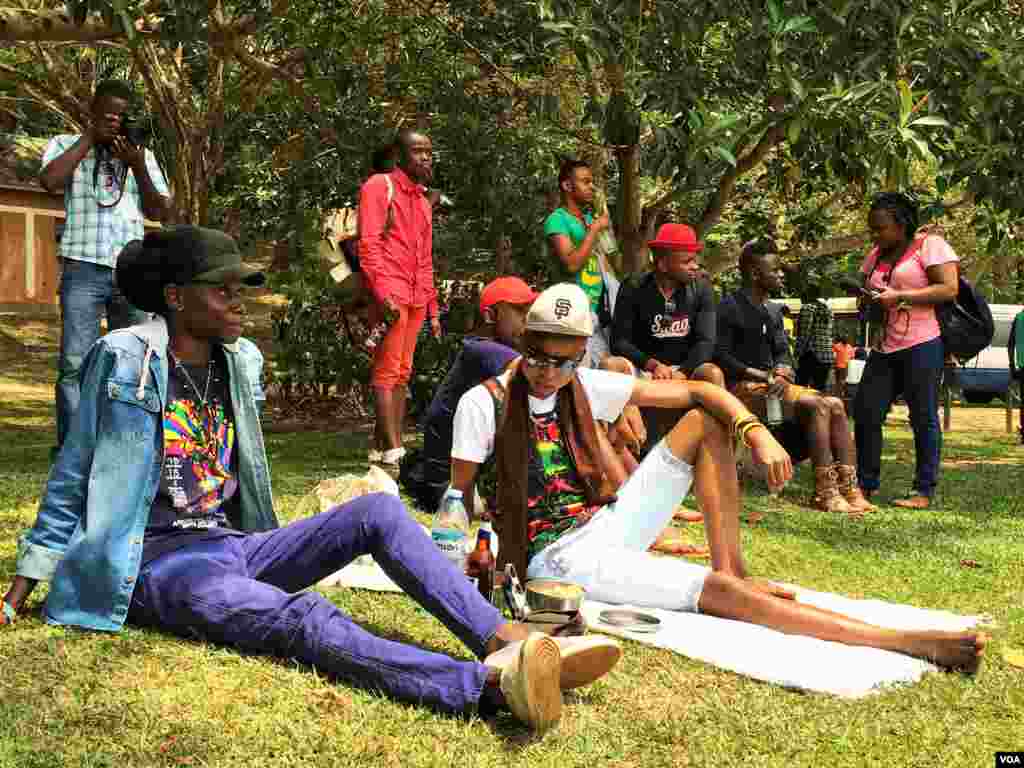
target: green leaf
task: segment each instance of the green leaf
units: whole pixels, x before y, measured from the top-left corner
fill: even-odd
[[[716,146],[713,151],[720,157],[732,166],[735,167],[737,162],[735,157],[731,151],[725,147],[721,146]]]
[[[928,115],[916,119],[909,123],[907,127],[920,126],[952,127],[944,118],[934,115]]]
[[[803,121],[799,119],[792,119],[787,126],[787,138],[790,144],[796,144],[798,141],[802,132],[803,126]]]
[[[791,91],[798,101],[803,101],[806,96],[806,92],[803,85],[795,77],[789,76],[789,83]]]
[[[767,7],[768,13],[773,25],[778,26],[781,19],[781,12],[777,0],[767,0]]]

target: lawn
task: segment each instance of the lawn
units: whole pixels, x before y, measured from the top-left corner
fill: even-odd
[[[922,683],[853,702],[761,684],[664,651],[627,642],[623,661],[608,678],[568,699],[561,727],[541,741],[535,740],[509,716],[492,721],[441,716],[326,680],[308,668],[131,628],[112,636],[47,627],[39,618],[43,587],[33,597],[34,611],[0,633],[0,767],[133,766],[550,765],[555,766],[868,766],[992,766],[995,750],[1024,750],[1024,672],[1003,661],[1004,649],[1024,646],[1024,507],[1017,494],[1024,478],[1024,450],[1001,433],[970,430],[948,434],[940,505],[929,512],[910,512],[888,507],[861,523],[807,509],[811,477],[805,467],[779,500],[751,489],[744,506],[763,513],[764,520],[743,530],[744,547],[754,572],[831,591],[993,616],[998,626],[979,675],[931,674]],[[15,536],[32,521],[45,477],[52,434],[52,324],[0,318],[0,573],[5,584],[15,572]],[[347,429],[268,434],[267,442],[279,515],[288,521],[301,498],[322,478],[365,469],[366,432]],[[435,620],[404,596],[329,589],[325,594],[374,632],[466,658],[470,655]],[[885,461],[887,500],[908,490],[913,453],[909,431],[898,425],[889,430]],[[694,542],[703,540],[699,526],[690,526]]]

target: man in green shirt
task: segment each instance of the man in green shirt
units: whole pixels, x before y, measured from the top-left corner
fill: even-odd
[[[596,218],[584,210],[592,207],[594,196],[594,184],[592,168],[583,160],[566,160],[560,169],[559,182],[562,205],[548,216],[544,225],[544,234],[551,254],[558,259],[568,280],[578,284],[590,300],[595,331],[587,346],[587,356],[590,366],[595,367],[609,354],[611,312],[610,299],[597,253],[601,234],[610,228],[607,211]]]

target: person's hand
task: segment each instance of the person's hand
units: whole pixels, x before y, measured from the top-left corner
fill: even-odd
[[[758,427],[747,432],[746,438],[755,462],[765,467],[770,490],[780,490],[792,477],[793,473],[791,458],[766,427]]]
[[[607,211],[606,211],[592,221],[591,228],[598,233],[608,228],[609,224],[609,217]]]
[[[609,428],[608,434],[610,442],[614,445],[624,444],[634,450],[638,450],[646,442],[647,436],[643,419],[638,408],[633,405],[627,405],[619,417]]]
[[[665,380],[673,378],[673,369],[669,366],[664,364],[659,361],[654,361],[650,371],[653,379],[658,380]]]
[[[438,316],[432,316],[430,319],[431,332],[434,338],[438,340],[442,339],[442,330],[440,322]]]
[[[673,369],[672,374],[672,379],[676,380],[687,381],[688,377],[684,371],[677,369]]]
[[[767,395],[773,397],[782,398],[788,383],[786,379],[780,376],[769,376]]]
[[[780,377],[786,380],[789,384],[795,383],[795,372],[791,367],[784,365],[779,365],[774,369],[773,373],[775,377]]]
[[[383,298],[381,303],[389,316],[397,317],[399,313],[399,308],[396,302],[390,297]]]
[[[876,296],[875,300],[886,310],[890,310],[904,300],[902,292],[889,287]]]
[[[113,155],[134,170],[142,168],[145,162],[144,149],[131,143],[123,136],[114,136],[112,143],[112,149]]]

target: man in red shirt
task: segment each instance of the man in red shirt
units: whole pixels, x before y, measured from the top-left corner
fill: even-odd
[[[429,137],[406,128],[398,134],[397,143],[399,151],[398,167],[388,173],[374,175],[362,186],[358,211],[359,249],[361,264],[368,287],[378,303],[375,320],[389,319],[390,329],[376,349],[371,380],[376,396],[375,449],[370,452],[370,461],[396,471],[404,452],[401,443],[406,401],[406,385],[410,377],[417,338],[425,317],[429,315],[433,334],[438,338],[441,332],[432,270],[432,208],[424,190],[432,178],[432,145]]]

